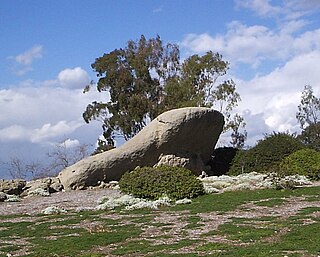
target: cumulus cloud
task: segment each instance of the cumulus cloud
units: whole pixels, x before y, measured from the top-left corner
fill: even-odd
[[[317,64],[320,57],[320,50],[295,56],[284,65],[265,75],[258,76],[248,81],[236,80],[242,100],[239,106],[238,111],[245,114],[244,116],[247,122],[247,128],[251,128],[248,132],[250,138],[257,137],[260,133],[260,139],[264,133],[269,133],[273,131],[278,131],[301,132],[296,118],[296,114],[300,100],[302,90],[307,83],[315,89],[315,95],[320,95],[320,68]],[[261,125],[263,121],[263,126]]]
[[[249,25],[236,21],[228,22],[225,34],[211,35],[207,33],[186,35],[180,44],[188,54],[202,54],[210,50],[221,53],[232,65],[230,72],[237,85],[242,101],[236,111],[244,116],[247,124],[248,138],[248,144],[252,145],[266,133],[278,131],[301,132],[295,116],[300,102],[301,93],[305,85],[311,85],[314,89],[316,95],[320,96],[320,67],[318,63],[320,56],[320,31],[319,27],[308,29],[312,21],[303,18],[320,8],[320,2],[308,1],[282,1],[277,5],[267,0],[247,0],[243,1],[236,1],[238,8],[247,8],[253,11],[258,15],[265,18],[277,16],[277,27],[272,27],[265,25]],[[254,77],[247,75],[245,79],[240,79],[236,69],[240,69],[249,75],[253,69]],[[262,65],[264,69],[261,74],[257,73]],[[313,7],[309,2],[315,3]]]
[[[55,124],[47,123],[42,126],[43,127],[37,128],[31,128],[27,126],[19,125],[13,125],[0,129],[0,141],[6,142],[11,141],[27,141],[33,143],[48,143],[50,139],[54,139],[61,136],[72,133],[74,131],[78,128],[84,124],[78,122],[70,121],[72,122],[67,122],[63,120]]]
[[[68,68],[61,71],[58,75],[58,81],[62,86],[70,88],[84,88],[86,84],[88,84],[90,80],[88,75],[87,72],[80,67],[76,67],[72,69]]]
[[[37,128],[31,131],[31,136],[30,138],[31,142],[38,143],[42,142],[51,138],[55,138],[61,136],[72,133],[74,131],[78,128],[84,124],[76,121],[67,122],[63,120],[55,124],[48,123],[44,124],[41,128]]]
[[[222,53],[228,60],[232,60],[232,64],[241,63],[249,64],[257,68],[261,62],[267,60],[278,60],[285,61],[295,55],[311,51],[320,48],[320,29],[303,33],[298,36],[293,35],[304,25],[298,21],[286,23],[280,30],[273,30],[267,27],[259,25],[248,26],[237,21],[229,23],[227,33],[224,35],[212,36],[206,33],[202,34],[187,34],[180,44],[191,54],[199,53],[203,53],[210,50],[216,51]]]
[[[23,87],[18,85],[9,89],[0,89],[0,107],[1,111],[0,120],[0,142],[6,142],[27,141],[37,144],[41,144],[53,142],[59,142],[63,138],[67,137],[88,125],[83,121],[82,114],[88,104],[95,100],[98,101],[108,101],[108,95],[96,92],[93,90],[83,95],[83,89],[61,87],[56,81],[54,85],[48,86],[48,81],[40,82],[35,82],[30,80],[25,83]],[[97,131],[93,129],[91,133],[97,133],[95,137],[99,137]],[[94,124],[90,124],[90,128],[94,128]]]
[[[73,140],[69,138],[67,139],[59,145],[66,148],[67,148],[67,149],[76,147],[80,145],[80,144],[79,140],[75,139]]]

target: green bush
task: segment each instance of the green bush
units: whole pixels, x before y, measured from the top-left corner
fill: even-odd
[[[304,145],[295,137],[286,133],[275,133],[266,136],[263,140],[259,141],[257,145],[252,148],[248,150],[244,150],[238,151],[233,161],[230,169],[228,175],[238,175],[242,173],[258,172],[263,173],[268,172],[278,166],[283,159],[296,151],[304,148]]]
[[[319,180],[320,178],[320,152],[318,152],[312,149],[303,149],[293,153],[287,157],[280,163],[279,168],[279,174],[284,175],[296,175],[294,174],[304,175],[311,179],[315,180]]]
[[[148,167],[138,168],[130,172],[125,173],[122,177],[119,182],[120,189],[125,193],[131,194],[136,197],[151,199],[157,199],[165,195],[172,199],[192,198],[202,194],[204,194],[204,188],[202,183],[193,175],[191,171],[183,168],[164,166],[158,167]]]

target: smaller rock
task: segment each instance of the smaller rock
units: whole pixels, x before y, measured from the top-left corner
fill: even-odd
[[[51,182],[52,182],[49,188],[49,191],[50,193],[59,192],[63,190],[63,186],[60,181],[59,178],[55,177],[53,177]]]
[[[186,204],[191,204],[192,202],[192,200],[187,198],[185,198],[183,199],[178,200],[174,203],[177,205]]]
[[[204,164],[202,160],[199,156],[195,154],[185,153],[180,153],[178,154],[160,155],[159,160],[153,167],[164,166],[180,167],[185,168],[191,170],[196,174],[199,175],[203,173],[207,168]]]
[[[26,181],[21,179],[7,180],[0,179],[0,191],[9,195],[20,195],[22,192],[26,184]]]
[[[0,202],[4,202],[7,198],[7,195],[5,193],[1,192],[0,193]]]
[[[62,191],[63,187],[58,178],[52,177],[46,177],[48,178],[44,178],[31,181],[28,181],[24,189],[22,196],[26,196],[29,195],[30,192],[36,192],[36,190],[41,190],[50,193],[59,192],[57,191]]]
[[[57,214],[65,213],[68,212],[64,209],[56,206],[50,206],[41,211],[42,214],[46,215]]]

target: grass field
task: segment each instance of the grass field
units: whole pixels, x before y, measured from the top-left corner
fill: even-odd
[[[21,216],[0,216],[0,256],[33,256],[37,257],[54,256],[152,256],[278,256],[320,256],[320,187],[307,187],[293,190],[271,190],[241,191],[212,195],[205,195],[195,199],[191,204],[166,207],[156,210],[123,211],[125,210],[76,212],[57,215]]]

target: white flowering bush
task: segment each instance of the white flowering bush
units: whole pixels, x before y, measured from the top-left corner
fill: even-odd
[[[123,207],[133,205],[142,200],[134,197],[130,195],[120,195],[122,196],[108,197],[104,197],[99,200],[98,203],[99,204],[96,209],[99,210],[115,209],[115,208],[119,207]]]
[[[7,193],[7,198],[3,201],[8,202],[20,202],[21,200],[21,198],[19,196],[15,195],[8,195]]]
[[[132,205],[129,205],[124,208],[127,210],[144,209],[144,208],[157,210],[160,206],[170,206],[172,202],[172,201],[168,196],[164,196],[154,201],[143,199],[139,199],[140,201]]]
[[[60,214],[68,212],[64,209],[56,206],[50,206],[41,211],[42,214],[48,215],[55,214]]]
[[[271,174],[271,177],[273,184],[276,188],[277,189],[293,189],[299,186],[307,185],[312,183],[307,177],[302,175],[297,175],[299,174],[289,176],[279,177],[275,174]]]
[[[208,194],[225,192],[226,191],[233,191],[250,189],[251,190],[259,189],[276,188],[293,188],[297,186],[307,185],[312,182],[304,176],[298,175],[289,176],[283,177],[279,177],[275,174],[263,174],[255,172],[246,173],[235,176],[225,176],[227,175],[219,176],[214,176],[202,178],[198,178],[202,181],[205,191]]]
[[[116,208],[121,207],[125,208],[126,210],[145,209],[143,208],[152,209],[157,209],[161,206],[169,206],[172,204],[172,200],[167,196],[164,196],[158,199],[153,201],[140,198],[137,198],[130,195],[125,194],[125,195],[109,197],[105,197],[101,198],[98,202],[98,206],[94,209],[99,210],[111,210]]]
[[[41,196],[46,197],[50,196],[50,193],[46,190],[42,188],[35,188],[37,189],[28,192],[28,196]]]

